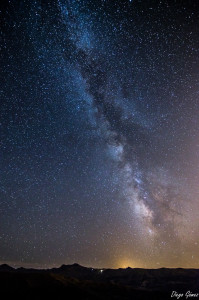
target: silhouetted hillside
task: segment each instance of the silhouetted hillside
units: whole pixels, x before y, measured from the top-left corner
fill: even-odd
[[[0,264],[0,272],[5,271],[3,272],[10,271],[14,271],[15,269],[6,264],[2,264],[1,266]]]
[[[172,290],[184,293],[189,290],[196,293],[199,291],[199,270],[195,269],[133,269],[129,268],[125,269],[97,269],[84,267],[77,264],[72,265],[63,265],[59,268],[55,268],[47,270],[23,269],[25,268],[14,269],[6,265],[0,266],[0,286],[2,293],[15,298],[19,296],[22,299],[57,299],[60,297],[65,297],[65,299],[116,299],[170,299]]]

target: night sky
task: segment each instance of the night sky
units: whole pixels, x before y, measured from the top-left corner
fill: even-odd
[[[0,262],[16,266],[47,268],[76,262],[85,266],[100,267],[142,267],[149,268],[172,267],[199,267],[199,5],[198,1],[108,0],[58,0],[54,1],[34,0],[11,0],[1,2],[1,26],[0,137]]]

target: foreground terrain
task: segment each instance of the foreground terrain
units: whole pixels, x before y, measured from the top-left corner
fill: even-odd
[[[99,299],[111,299],[160,299],[177,299],[177,297],[171,297],[172,290],[185,295],[179,299],[186,299],[185,294],[188,290],[195,294],[199,293],[199,269],[168,269],[164,268],[158,269],[133,269],[129,268],[125,269],[96,269],[83,267],[77,264],[72,265],[64,265],[59,268],[46,270],[24,269],[25,268],[14,269],[7,265],[0,265],[0,285],[1,293],[7,297],[4,299],[63,299]],[[199,299],[199,295],[195,297],[190,297],[187,299]]]

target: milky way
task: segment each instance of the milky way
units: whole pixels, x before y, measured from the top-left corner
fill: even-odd
[[[1,5],[1,81],[0,85],[1,97],[0,123],[1,128],[0,241],[0,262],[18,266],[48,267],[76,262],[87,266],[100,267],[199,267],[198,223],[199,133],[199,79],[198,75],[199,59],[199,5],[194,1],[111,1],[60,0],[56,1],[8,1]]]

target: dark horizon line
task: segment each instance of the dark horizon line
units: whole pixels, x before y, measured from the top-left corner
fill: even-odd
[[[9,269],[17,270],[21,269],[28,270],[37,270],[46,271],[56,269],[61,269],[62,267],[77,266],[82,267],[87,269],[100,270],[119,270],[124,269],[122,270],[131,269],[135,269],[152,270],[169,269],[173,269],[173,270],[177,269],[192,270],[199,270],[199,268],[195,268],[191,267],[192,268],[176,267],[165,267],[153,268],[149,268],[131,267],[129,266],[125,268],[119,267],[121,268],[107,268],[101,267],[103,268],[88,267],[81,265],[77,263],[69,264],[62,264],[62,265],[58,267],[44,268],[24,267],[23,266],[19,267],[15,267],[10,265],[6,263],[2,263],[4,264],[0,264],[0,272],[2,267],[11,268]]]

